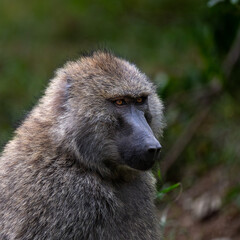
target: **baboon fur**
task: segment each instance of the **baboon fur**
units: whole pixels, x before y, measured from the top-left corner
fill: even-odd
[[[126,96],[137,97],[144,93],[148,95],[148,109],[151,120],[150,126],[155,136],[161,135],[162,125],[162,104],[157,95],[153,84],[132,64],[108,52],[99,50],[88,56],[82,56],[79,60],[66,63],[64,67],[56,71],[56,75],[50,82],[44,95],[16,131],[13,139],[5,146],[0,159],[0,240],[7,240],[20,239],[25,240],[64,239],[100,239],[104,240],[117,239],[139,239],[146,240],[159,239],[158,224],[153,200],[155,195],[154,180],[150,171],[140,171],[118,164],[119,154],[114,143],[114,133],[117,122],[107,99],[119,96]]]

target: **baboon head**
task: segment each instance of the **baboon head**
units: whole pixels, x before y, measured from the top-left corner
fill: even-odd
[[[158,157],[161,146],[157,139],[162,129],[162,104],[157,95],[153,85],[144,74],[139,71],[136,66],[107,52],[98,51],[89,56],[85,56],[74,62],[68,62],[62,69],[58,70],[56,78],[52,80],[51,84],[47,91],[47,96],[52,96],[56,120],[52,129],[53,131],[54,141],[57,141],[59,146],[65,150],[75,155],[80,162],[90,168],[97,169],[107,168],[109,166],[124,166],[139,170],[147,170],[152,167],[153,163]]]

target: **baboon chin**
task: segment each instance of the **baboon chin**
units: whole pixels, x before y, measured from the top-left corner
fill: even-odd
[[[22,239],[26,240],[49,239],[123,239],[159,239],[158,221],[155,215],[154,199],[155,191],[153,178],[149,170],[158,158],[161,146],[157,139],[161,135],[163,127],[162,118],[162,103],[156,94],[155,87],[144,74],[140,72],[136,66],[106,51],[95,51],[90,55],[84,56],[73,62],[69,62],[62,68],[56,71],[56,75],[50,82],[44,95],[22,124],[16,131],[13,139],[6,146],[0,158],[0,239],[9,240]]]

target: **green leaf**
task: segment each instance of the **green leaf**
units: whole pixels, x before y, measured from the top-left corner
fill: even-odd
[[[177,183],[169,187],[165,188],[158,192],[157,197],[157,198],[161,198],[160,199],[167,193],[173,190],[174,189],[178,188],[181,184],[182,183]]]
[[[161,179],[162,181],[162,177],[160,169],[157,171],[157,175],[160,181]]]

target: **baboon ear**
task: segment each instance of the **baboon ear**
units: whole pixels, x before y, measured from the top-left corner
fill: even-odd
[[[70,93],[72,85],[72,79],[71,78],[67,78],[66,80],[65,91],[65,96],[66,100],[70,97]]]
[[[72,79],[71,78],[67,78],[66,83],[66,89],[69,90],[71,88],[72,84]]]

